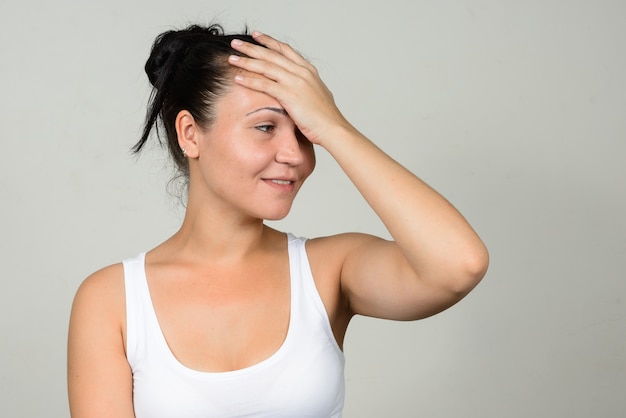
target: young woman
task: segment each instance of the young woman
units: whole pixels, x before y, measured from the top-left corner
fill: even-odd
[[[185,217],[179,231],[159,246],[130,260],[102,269],[86,279],[76,294],[70,324],[68,358],[69,397],[72,417],[341,417],[344,396],[342,340],[354,314],[398,320],[415,320],[435,314],[461,300],[485,274],[489,258],[485,246],[459,212],[439,194],[376,147],[343,117],[314,67],[289,46],[263,34],[224,35],[219,25],[164,32],[156,40],[145,68],[154,91],[144,133],[134,150],[140,151],[155,124],[162,123],[172,157],[188,180],[188,199]],[[350,233],[307,240],[266,227],[263,221],[285,218],[297,193],[315,166],[314,145],[331,154],[387,227],[394,241],[363,234]]]

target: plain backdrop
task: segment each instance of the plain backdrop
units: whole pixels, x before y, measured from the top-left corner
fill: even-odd
[[[626,2],[562,0],[344,1],[219,1],[179,0],[36,1],[0,0],[0,192],[1,271],[0,294],[0,417],[68,417],[65,370],[67,326],[73,295],[82,280],[93,271],[157,245],[175,231],[181,220],[182,206],[166,187],[172,175],[164,153],[155,145],[137,160],[128,151],[139,135],[150,90],[142,68],[156,34],[195,22],[220,21],[228,32],[248,27],[265,31],[293,45],[316,65],[346,116],[384,150],[437,189],[462,211],[490,248],[491,264],[487,276],[474,292],[450,310],[421,322],[399,323],[357,317],[350,326],[345,344],[347,395],[344,417],[469,417],[474,418],[581,417],[623,417],[626,413],[626,58]],[[331,158],[318,148],[318,166],[288,217],[272,226],[309,237],[349,231],[389,235]]]

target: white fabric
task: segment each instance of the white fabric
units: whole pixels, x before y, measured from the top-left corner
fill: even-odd
[[[181,364],[171,352],[161,331],[151,300],[145,274],[145,253],[124,262],[127,314],[127,357],[133,373],[133,393],[136,418],[265,417],[269,418],[340,417],[344,401],[344,357],[334,338],[325,308],[315,286],[305,250],[305,240],[289,234],[288,242],[291,282],[291,311],[288,331],[284,343],[272,356],[250,367],[229,372],[209,373],[190,369]]]

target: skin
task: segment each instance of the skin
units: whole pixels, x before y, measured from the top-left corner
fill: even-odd
[[[464,297],[485,275],[489,256],[483,243],[459,212],[443,197],[376,147],[343,117],[314,67],[287,45],[255,31],[255,38],[267,49],[234,40],[232,46],[247,56],[228,59],[234,69],[233,84],[217,105],[216,123],[203,130],[188,112],[182,110],[175,121],[180,145],[186,152],[190,170],[189,197],[186,214],[179,232],[146,254],[146,272],[155,310],[170,348],[181,363],[196,370],[217,372],[246,368],[272,355],[285,339],[289,318],[289,277],[286,235],[263,225],[263,219],[280,219],[286,216],[300,187],[315,166],[313,143],[334,158],[387,227],[394,241],[353,233],[310,239],[306,245],[312,271],[338,343],[341,347],[349,321],[355,314],[398,320],[417,320],[444,310]],[[118,264],[99,270],[83,282],[75,297],[70,324],[68,352],[68,376],[72,417],[133,417],[131,372],[125,354],[125,302],[122,266]]]

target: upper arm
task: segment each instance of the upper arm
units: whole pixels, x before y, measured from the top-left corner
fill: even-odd
[[[69,329],[68,344],[68,388],[71,416],[76,418],[87,417],[114,417],[126,418],[134,417],[132,402],[132,375],[125,353],[124,335],[125,325],[125,301],[123,277],[123,269],[121,265],[115,265],[96,272],[84,281],[77,292],[73,303]]]
[[[443,270],[439,272],[430,271],[427,277],[416,272],[395,242],[364,234],[345,234],[334,237],[333,252],[341,257],[341,268],[339,276],[341,290],[348,305],[350,314],[357,314],[380,318],[398,320],[412,320],[424,318],[437,313],[456,303],[468,293],[473,286],[471,280],[467,280],[467,285],[461,288],[448,285],[459,281],[443,276],[450,273]]]

